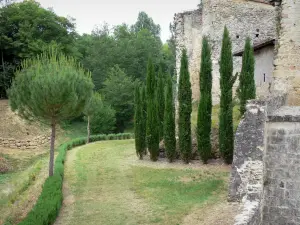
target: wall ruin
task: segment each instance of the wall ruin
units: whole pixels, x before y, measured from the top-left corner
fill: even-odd
[[[37,137],[24,140],[17,140],[13,138],[1,138],[0,136],[0,147],[2,147],[14,149],[35,149],[48,144],[50,140],[50,137],[46,136],[37,136]]]
[[[219,60],[221,48],[222,37],[225,24],[229,29],[232,41],[233,52],[243,49],[246,37],[250,37],[254,43],[276,38],[276,10],[272,5],[242,0],[203,0],[198,10],[176,14],[174,22],[175,27],[176,53],[176,62],[177,76],[179,75],[180,67],[180,60],[182,48],[186,47],[189,59],[189,68],[192,86],[193,100],[199,100],[199,78],[202,38],[204,34],[209,38],[212,49],[213,75],[213,87],[212,92],[214,105],[219,102],[220,89],[219,86]],[[234,57],[234,72],[240,72],[241,68],[241,57]]]
[[[274,90],[277,90],[289,93],[288,97],[288,101],[290,105],[300,105],[300,53],[300,0],[282,0],[281,9],[282,12],[280,17],[277,19],[280,19],[280,24],[278,24],[278,28],[280,31],[279,46],[278,53],[274,62],[275,67],[274,78]]]

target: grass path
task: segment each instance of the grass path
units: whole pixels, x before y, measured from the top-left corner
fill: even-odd
[[[201,211],[208,213],[210,208],[215,210],[219,203],[223,204],[219,211],[225,212],[226,220],[222,225],[232,224],[232,207],[224,207],[228,174],[228,168],[207,167],[197,168],[182,167],[177,168],[157,167],[154,162],[150,167],[148,161],[145,165],[136,159],[133,140],[125,140],[123,141],[106,141],[91,144],[77,148],[68,152],[65,170],[64,191],[64,204],[55,225],[98,224],[108,225],[163,224],[196,224],[215,225],[218,211],[214,210],[214,214],[209,221],[204,221]],[[204,218],[209,217],[207,213]]]

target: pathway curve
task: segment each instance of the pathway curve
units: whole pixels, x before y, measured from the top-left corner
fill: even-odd
[[[151,162],[137,160],[134,151],[134,140],[122,140],[120,141],[106,141],[94,143],[76,148],[68,152],[65,167],[65,174],[63,190],[64,194],[64,200],[62,209],[55,225],[80,225],[84,224],[93,225],[133,225],[162,224],[167,225],[175,224],[172,222],[168,222],[168,215],[164,215],[164,208],[159,206],[153,207],[153,203],[137,194],[137,191],[134,185],[136,181],[134,172],[136,167],[146,168],[151,167]],[[179,224],[187,225],[192,224],[214,225],[218,224],[227,225],[232,224],[233,214],[236,208],[229,206],[223,202],[219,208],[214,204],[209,205],[204,209],[207,214],[211,208],[216,212],[221,212],[220,209],[229,208],[226,212],[226,222],[222,223],[216,223],[216,218],[219,222],[222,218],[214,215],[210,216],[209,220],[205,221],[205,218],[196,215],[204,211],[196,206],[188,213],[184,216]],[[202,170],[190,164],[191,170]],[[165,166],[157,172],[167,169],[168,165]],[[228,168],[224,166],[224,171],[228,172]],[[177,166],[182,170],[184,166]],[[174,164],[169,166],[174,169]],[[152,164],[156,168],[157,163]],[[151,195],[151,188],[150,192],[145,194]]]

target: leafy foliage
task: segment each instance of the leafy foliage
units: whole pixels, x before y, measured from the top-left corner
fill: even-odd
[[[134,91],[135,83],[131,77],[127,76],[123,70],[119,66],[115,66],[109,70],[107,78],[104,83],[104,87],[102,90],[103,95],[105,96],[105,100],[111,105],[116,112],[116,124],[117,132],[123,132],[125,128],[127,122],[131,120],[134,113]]]
[[[212,87],[212,71],[211,50],[208,41],[206,37],[203,38],[202,47],[200,73],[200,100],[198,110],[197,132],[198,144],[198,150],[200,154],[201,158],[204,163],[207,163],[207,161],[211,155],[211,138],[210,140],[211,132],[211,127],[212,105],[212,95],[211,91]]]
[[[85,119],[87,120],[87,143],[89,143],[90,137],[90,123],[92,118],[93,122],[97,122],[97,124],[93,124],[94,130],[95,128],[96,127],[101,127],[102,130],[104,128],[103,124],[98,124],[99,121],[95,121],[95,120],[94,116],[97,114],[105,115],[105,112],[100,112],[101,109],[103,109],[102,104],[103,104],[102,101],[100,94],[96,92],[94,92],[90,99],[88,101],[85,107],[83,112],[86,117]],[[107,130],[109,131],[112,130],[108,128]],[[114,125],[110,126],[113,127],[113,126]],[[110,121],[109,119],[108,121]],[[104,125],[106,125],[105,123]]]
[[[188,60],[187,53],[186,49],[183,49],[181,58],[181,62],[178,93],[179,109],[179,119],[178,123],[179,131],[179,146],[181,153],[182,158],[186,164],[190,161],[192,152],[191,129],[191,123],[192,101],[192,95],[190,79],[190,75],[188,69]]]
[[[148,149],[150,153],[150,159],[153,161],[157,161],[159,154],[159,123],[158,106],[156,94],[156,87],[157,87],[156,83],[154,67],[154,66],[151,59],[151,57],[148,62],[147,77],[146,89],[147,93],[147,143]]]
[[[247,100],[254,99],[255,99],[256,95],[256,88],[254,76],[255,61],[253,48],[251,45],[251,39],[247,38],[245,45],[243,56],[242,69],[239,79],[238,98],[239,96],[240,102],[240,111],[242,116],[245,113]]]
[[[41,53],[49,47],[49,45],[56,45],[64,54],[76,56],[77,52],[74,46],[75,38],[77,35],[75,31],[75,25],[73,21],[64,17],[57,16],[53,11],[47,10],[41,7],[39,3],[35,1],[25,1],[8,4],[0,9],[0,54],[1,60],[0,77],[6,77],[5,81],[5,85],[0,87],[0,96],[6,96],[5,89],[11,85],[11,81],[13,77],[13,71],[4,65],[8,64],[16,67],[20,61],[26,58],[33,57]]]
[[[64,120],[71,119],[81,114],[87,102],[91,95],[94,86],[91,79],[90,74],[85,72],[83,68],[79,66],[73,58],[69,58],[62,54],[52,49],[49,53],[45,52],[41,55],[35,58],[22,61],[22,70],[17,71],[16,77],[9,92],[10,104],[13,111],[17,111],[19,115],[28,120],[37,120],[45,123],[51,125],[52,130],[51,137],[49,175],[53,175],[54,146],[55,138],[55,132],[56,124]]]
[[[169,162],[171,162],[175,159],[176,153],[176,148],[175,127],[175,111],[173,95],[173,87],[172,82],[170,74],[167,78],[166,83],[165,91],[164,118],[164,140],[167,158],[168,158]]]
[[[90,125],[92,134],[107,134],[113,132],[115,129],[116,119],[115,114],[116,116],[116,111],[106,102],[104,100],[100,100],[97,104],[97,108],[95,112],[91,117],[90,120],[91,124]]]
[[[155,24],[152,18],[151,18],[144,12],[140,12],[138,15],[138,17],[136,23],[132,26],[132,30],[136,33],[140,32],[142,30],[146,29],[151,32],[152,35],[156,37],[158,37],[160,36],[160,32],[161,30],[160,25]]]
[[[223,37],[221,54],[220,65],[220,86],[221,92],[220,103],[219,126],[219,145],[220,151],[226,163],[231,163],[233,158],[233,143],[234,139],[233,128],[233,114],[232,109],[233,111],[232,96],[232,88],[237,76],[237,75],[233,76],[233,65],[232,46],[229,34],[227,27],[225,27]]]

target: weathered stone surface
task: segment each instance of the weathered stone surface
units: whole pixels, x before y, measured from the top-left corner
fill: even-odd
[[[282,11],[281,16],[277,18],[280,20],[280,24],[277,26],[281,28],[280,30],[279,47],[275,62],[274,83],[274,89],[282,91],[289,93],[288,97],[288,101],[289,105],[299,105],[300,101],[299,95],[300,79],[299,81],[300,73],[300,12],[300,0],[283,0],[279,11]]]
[[[39,136],[32,139],[24,140],[17,140],[10,138],[0,138],[0,148],[1,146],[9,148],[28,149],[34,149],[49,143],[50,138],[47,136]]]
[[[264,175],[264,186],[263,203],[264,209],[263,213],[262,224],[300,224],[300,178],[299,174],[300,170],[300,121],[295,120],[300,117],[300,113],[298,107],[294,110],[288,107],[284,107],[284,108],[276,112],[277,117],[281,118],[279,123],[276,119],[267,123],[266,130],[267,135],[266,144],[266,150],[264,160],[264,166],[265,170]],[[286,117],[285,113],[290,115]],[[296,119],[291,118],[295,116]]]
[[[265,141],[266,132],[265,127],[268,120],[268,114],[271,114],[276,111],[286,103],[286,95],[278,93],[263,100],[252,100],[247,103],[247,111],[237,130],[235,138],[235,148],[229,190],[229,201],[239,201],[243,202],[243,209],[241,213],[236,216],[235,225],[260,225],[262,218],[262,209],[264,206],[262,203],[264,172],[263,174],[264,164],[264,154],[266,148]],[[271,130],[270,132],[275,135],[280,134],[285,134],[285,130]],[[279,138],[271,141],[283,141]]]
[[[268,40],[277,38],[276,29],[277,13],[276,9],[272,5],[242,0],[237,1],[231,0],[203,0],[198,10],[175,14],[174,22],[175,28],[176,54],[176,64],[177,76],[179,76],[181,51],[184,46],[187,50],[189,59],[189,67],[191,79],[193,95],[192,96],[194,100],[199,100],[199,78],[202,38],[203,34],[209,38],[212,48],[213,78],[213,88],[212,92],[214,105],[219,102],[220,89],[219,86],[219,62],[223,31],[225,25],[229,28],[232,41],[233,52],[243,49],[245,40],[249,36],[254,43],[260,43]],[[234,72],[240,72],[241,68],[241,57],[234,57]],[[265,94],[268,90],[268,85],[263,85],[260,87],[259,81],[257,91]],[[259,55],[258,61],[261,62],[261,58],[266,56]],[[265,89],[262,92],[260,89]],[[261,0],[268,3],[268,1]],[[272,67],[270,74],[273,69]],[[269,76],[272,77],[271,73]],[[236,88],[236,83],[234,88]]]

